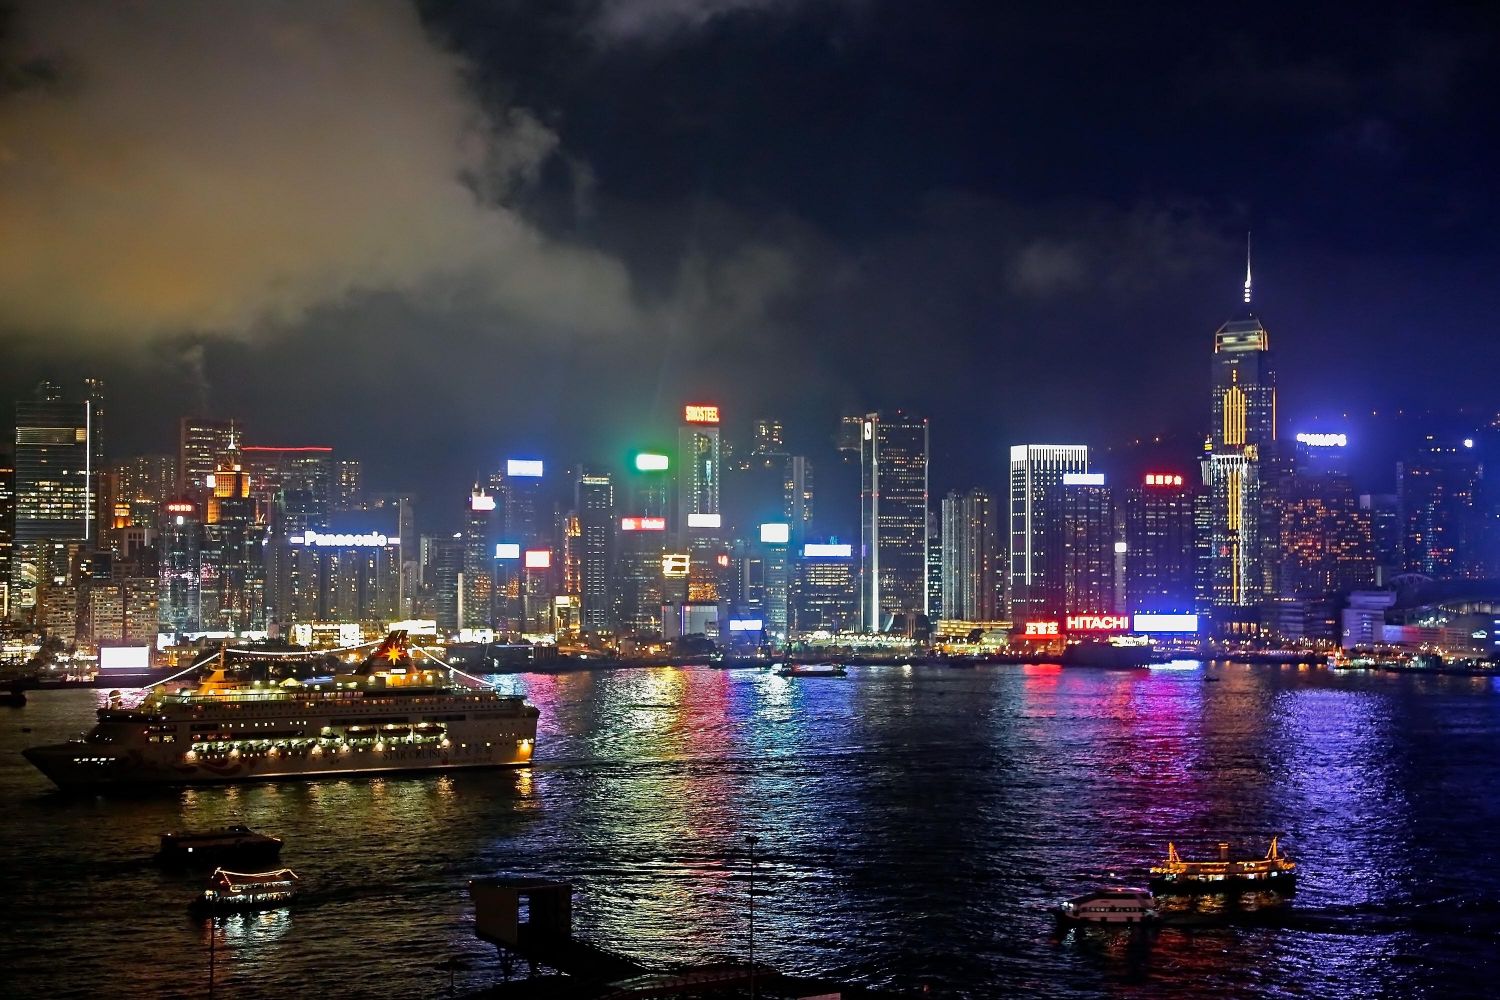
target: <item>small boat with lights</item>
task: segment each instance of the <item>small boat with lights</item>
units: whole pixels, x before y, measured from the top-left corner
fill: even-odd
[[[1279,837],[1272,837],[1268,851],[1263,858],[1239,859],[1231,858],[1229,842],[1222,842],[1218,845],[1219,857],[1211,861],[1183,861],[1173,843],[1168,844],[1168,856],[1164,864],[1150,868],[1152,892],[1165,894],[1212,893],[1235,892],[1247,890],[1273,891],[1288,895],[1295,891],[1296,862],[1280,854]]]
[[[788,663],[779,668],[776,672],[779,676],[788,677],[833,678],[840,678],[848,675],[845,667],[836,663],[820,663],[810,664]]]
[[[168,864],[188,864],[219,865],[225,863],[257,863],[274,862],[279,856],[283,843],[281,839],[258,833],[243,825],[232,825],[218,829],[166,833],[161,836],[158,859]]]
[[[1069,927],[1085,924],[1116,924],[1137,925],[1157,920],[1159,914],[1151,891],[1139,888],[1112,887],[1096,890],[1064,901],[1052,910],[1060,924]]]
[[[259,873],[238,873],[219,868],[214,871],[201,895],[194,900],[192,906],[197,911],[214,912],[252,910],[280,907],[295,901],[300,889],[300,878],[290,869],[285,868]]]

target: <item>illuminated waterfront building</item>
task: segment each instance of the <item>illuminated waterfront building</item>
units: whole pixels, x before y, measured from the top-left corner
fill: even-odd
[[[1086,445],[1013,445],[1010,456],[1009,510],[1008,527],[1010,539],[1008,581],[1012,616],[1017,619],[1058,615],[1067,612],[1062,500],[1065,477],[1088,474],[1088,450]]]
[[[597,631],[608,629],[611,610],[613,546],[615,531],[614,481],[607,472],[585,469],[575,483],[575,503],[580,529],[580,568],[581,624],[584,629]]]
[[[707,404],[687,404],[678,435],[677,498],[674,529],[675,551],[689,555],[688,574],[682,581],[681,593],[669,594],[670,598],[702,605],[721,601],[728,582],[727,567],[721,566],[718,557],[726,552],[722,487],[724,470],[720,434],[720,411],[718,406]]]
[[[458,626],[463,629],[492,627],[495,617],[493,604],[495,583],[494,548],[497,541],[496,521],[497,505],[495,497],[476,485],[469,495],[462,537],[463,546]]]
[[[1216,607],[1257,606],[1267,593],[1262,533],[1262,459],[1276,440],[1276,384],[1266,327],[1251,313],[1225,323],[1215,334],[1212,370],[1212,424],[1204,470],[1210,503],[1212,559],[1212,601]],[[1252,298],[1248,261],[1244,297],[1247,311]]]
[[[909,621],[928,612],[928,513],[929,421],[900,411],[866,413],[860,426],[861,503],[860,568],[861,629],[868,632],[886,632],[899,615]]]
[[[614,622],[620,632],[629,635],[656,633],[661,629],[661,610],[667,597],[662,560],[668,537],[672,479],[669,456],[655,452],[644,452],[635,457],[635,474],[627,481],[628,500],[616,518]]]
[[[1101,473],[1076,473],[1064,475],[1061,488],[1061,544],[1063,555],[1063,611],[1073,614],[1109,614],[1119,611],[1115,582],[1116,540],[1113,496]]]
[[[1152,472],[1145,475],[1140,486],[1126,490],[1124,500],[1125,586],[1124,611],[1156,613],[1191,612],[1197,607],[1196,585],[1198,553],[1195,520],[1199,495],[1190,476],[1181,472]]]
[[[1360,508],[1359,498],[1347,476],[1335,473],[1296,474],[1279,507],[1278,598],[1316,600],[1372,586],[1375,581],[1375,561],[1369,512]]]
[[[259,499],[251,495],[249,474],[241,467],[221,467],[213,473],[213,492],[208,499],[199,558],[201,627],[207,630],[242,630],[263,628],[266,620],[266,568],[263,550],[267,536],[265,511]]]
[[[87,635],[96,645],[123,645],[138,646],[155,644],[159,619],[158,582],[155,578],[128,577],[122,579],[91,582],[87,589]]]
[[[198,631],[201,627],[201,581],[200,554],[203,522],[201,508],[197,502],[180,497],[164,503],[159,543],[158,570],[159,620],[170,631]]]
[[[791,627],[796,633],[816,630],[840,631],[854,629],[858,612],[857,565],[852,544],[832,542],[804,543],[796,562]]]
[[[0,621],[10,617],[10,600],[11,560],[13,548],[15,510],[14,477],[14,460],[8,453],[0,453]]]
[[[36,603],[36,587],[43,582],[65,582],[71,572],[64,555],[74,543],[90,543],[95,539],[96,504],[103,468],[96,417],[97,395],[91,388],[84,398],[67,400],[57,385],[43,381],[31,398],[17,401],[15,430],[13,543],[10,565],[10,587],[12,610],[31,607]]]
[[[450,537],[431,538],[427,540],[427,554],[424,562],[426,576],[431,582],[431,597],[434,616],[440,634],[451,634],[459,631],[463,601],[464,570],[466,549],[463,533],[459,532]]]
[[[962,493],[950,492],[941,503],[941,605],[943,618],[967,621],[988,621],[997,618],[997,578],[1000,568],[997,504],[988,491],[978,488]]]
[[[1484,560],[1479,535],[1483,523],[1478,506],[1482,469],[1471,439],[1445,440],[1429,435],[1413,458],[1397,463],[1398,501],[1402,526],[1402,556],[1404,570],[1440,579],[1484,576]]]

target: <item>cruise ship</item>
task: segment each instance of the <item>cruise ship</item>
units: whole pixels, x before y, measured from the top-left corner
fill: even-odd
[[[126,707],[115,692],[98,712],[98,724],[81,740],[27,749],[23,756],[63,789],[92,790],[148,786],[228,783],[327,776],[527,765],[532,757],[539,712],[520,696],[502,694],[416,649],[417,663],[406,632],[393,632],[355,672],[327,677],[254,681],[232,676],[224,653],[195,686],[153,688],[138,706]]]

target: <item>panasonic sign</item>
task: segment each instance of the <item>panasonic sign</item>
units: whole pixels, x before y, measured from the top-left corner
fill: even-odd
[[[400,544],[400,537],[390,537],[380,532],[357,533],[327,533],[308,530],[299,536],[292,536],[287,540],[293,544],[321,547],[383,547]]]

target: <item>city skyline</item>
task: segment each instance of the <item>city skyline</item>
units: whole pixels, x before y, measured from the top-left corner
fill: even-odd
[[[1002,12],[958,3],[951,21],[875,1],[642,5],[632,18],[615,3],[560,4],[549,20],[499,4],[226,8],[163,5],[96,13],[89,33],[59,5],[21,4],[0,29],[0,61],[25,69],[0,104],[0,129],[10,152],[0,216],[9,230],[0,322],[10,357],[0,387],[7,408],[39,380],[102,375],[112,388],[118,454],[144,452],[183,413],[239,415],[269,444],[302,438],[309,424],[391,490],[463,478],[494,456],[541,450],[601,460],[623,452],[639,430],[666,430],[677,399],[714,398],[736,429],[758,416],[780,417],[799,452],[823,441],[840,414],[906,407],[932,420],[938,490],[1004,481],[1005,441],[1086,440],[1101,454],[1136,437],[1190,439],[1200,433],[1201,335],[1235,316],[1245,232],[1255,230],[1257,302],[1277,336],[1283,426],[1374,438],[1339,415],[1452,404],[1492,410],[1485,373],[1500,359],[1485,330],[1496,308],[1494,220],[1484,181],[1495,150],[1476,94],[1493,92],[1492,41],[1467,12],[1379,9],[1350,24],[1335,4],[1300,10],[1299,23],[1333,29],[1286,36],[1272,12],[1219,22],[1096,11],[1085,25],[1058,11]],[[75,172],[27,170],[87,141],[100,118],[95,88],[41,89],[40,82],[73,66],[114,87],[116,136],[135,156],[117,177],[129,211],[156,224],[106,233],[29,207],[104,195]],[[212,88],[182,58],[118,59],[168,30],[222,59]],[[191,164],[206,200],[162,201],[155,179],[174,163]],[[1156,67],[1154,74],[1083,74],[1104,37],[1115,60]],[[244,116],[271,77],[286,102],[281,116]],[[475,150],[449,148],[471,120],[493,124]],[[306,53],[277,46],[282,23],[314,40]],[[170,129],[149,128],[161,92],[174,93]],[[367,31],[370,45],[349,54],[340,19]],[[227,239],[242,252],[236,267],[209,269]],[[320,77],[318,56],[349,60],[346,76]],[[683,84],[664,105],[655,99],[661,71]],[[430,220],[426,228],[400,232],[394,212]],[[283,188],[248,187],[255,172],[286,178]],[[731,67],[748,65],[760,85],[741,88]],[[232,162],[203,152],[218,137]],[[603,422],[632,433],[595,438]]]

